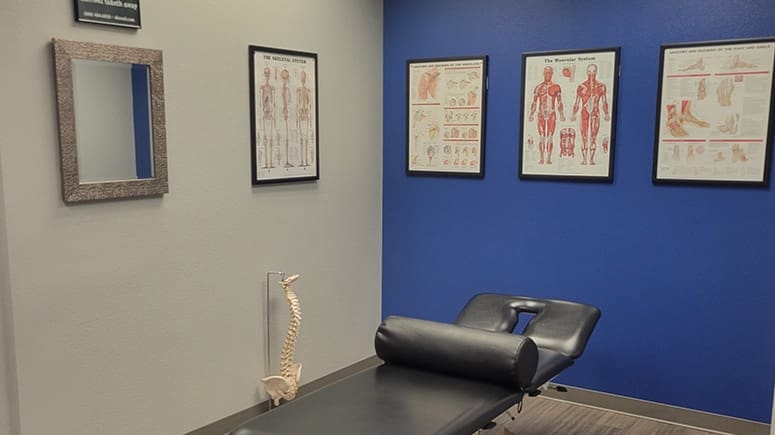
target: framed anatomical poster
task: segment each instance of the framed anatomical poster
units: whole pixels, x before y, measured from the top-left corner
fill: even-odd
[[[484,177],[485,119],[487,80],[487,56],[454,58],[418,59],[407,61],[407,132],[406,163],[407,175],[445,175]]]
[[[554,179],[611,182],[613,175],[614,149],[620,50],[618,46],[612,48],[524,53],[522,69],[521,136],[519,158],[519,177],[523,179]]]
[[[252,185],[271,183],[314,180],[319,179],[317,54],[255,46],[250,45],[249,51]]]
[[[661,49],[660,76],[658,90],[653,169],[653,183],[663,183],[767,185],[772,134],[773,98],[773,72],[775,68],[775,38],[662,45]]]

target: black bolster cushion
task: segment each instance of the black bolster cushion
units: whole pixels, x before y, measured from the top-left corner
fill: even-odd
[[[375,346],[377,356],[386,362],[410,366],[457,376],[492,382],[518,389],[526,388],[530,385],[537,368],[538,352],[536,345],[529,337],[503,332],[494,332],[442,323],[395,316],[390,316],[383,321],[376,333]]]

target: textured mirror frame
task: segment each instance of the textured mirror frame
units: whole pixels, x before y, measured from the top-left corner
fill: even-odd
[[[157,195],[161,195],[169,192],[166,150],[166,136],[164,102],[163,67],[161,50],[147,49],[53,39],[53,45],[59,125],[60,154],[63,200],[67,203]],[[153,145],[153,178],[143,179],[81,183],[79,173],[74,103],[72,59],[80,59],[110,62],[149,65],[150,91],[151,129]]]

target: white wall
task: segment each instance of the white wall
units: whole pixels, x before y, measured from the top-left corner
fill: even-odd
[[[380,318],[382,49],[382,1],[353,0],[258,2],[249,0],[143,1],[143,29],[135,31],[72,23],[72,3],[43,0],[5,0],[0,3],[0,50],[5,61],[0,71],[0,149],[5,202],[22,434],[181,434],[248,407],[265,397],[255,387],[263,374],[261,292],[266,271],[276,269],[304,274],[297,286],[305,315],[296,359],[303,362],[306,382],[373,354],[372,336]],[[158,198],[64,206],[60,194],[54,85],[50,37],[164,49],[170,194]],[[254,188],[250,187],[248,44],[315,52],[319,53],[321,181]]]
[[[15,359],[12,329],[12,316],[9,279],[9,267],[7,253],[7,239],[2,178],[2,172],[0,169],[0,435],[15,435],[18,431],[18,401],[16,389]]]

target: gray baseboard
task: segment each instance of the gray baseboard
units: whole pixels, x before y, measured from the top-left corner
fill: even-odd
[[[717,433],[739,435],[770,435],[770,425],[758,422],[653,402],[622,396],[567,386],[567,392],[557,392],[555,384],[551,384],[549,389],[544,392],[542,396],[577,404],[636,416]]]
[[[722,434],[743,435],[770,435],[770,425],[762,423],[653,402],[573,387],[565,386],[568,392],[557,392],[555,384],[551,384],[550,388],[544,392],[543,396],[576,404],[617,412]],[[223,435],[248,420],[269,410],[269,401],[264,401],[254,406],[231,415],[185,435]],[[320,389],[341,379],[382,363],[375,355],[301,386],[299,392],[299,397]]]
[[[269,410],[269,401],[265,400],[249,408],[228,416],[208,425],[188,433],[185,435],[223,435],[232,430],[244,422]],[[316,391],[341,379],[382,363],[380,359],[374,356],[368,358],[341,369],[323,377],[301,386],[297,397]]]

